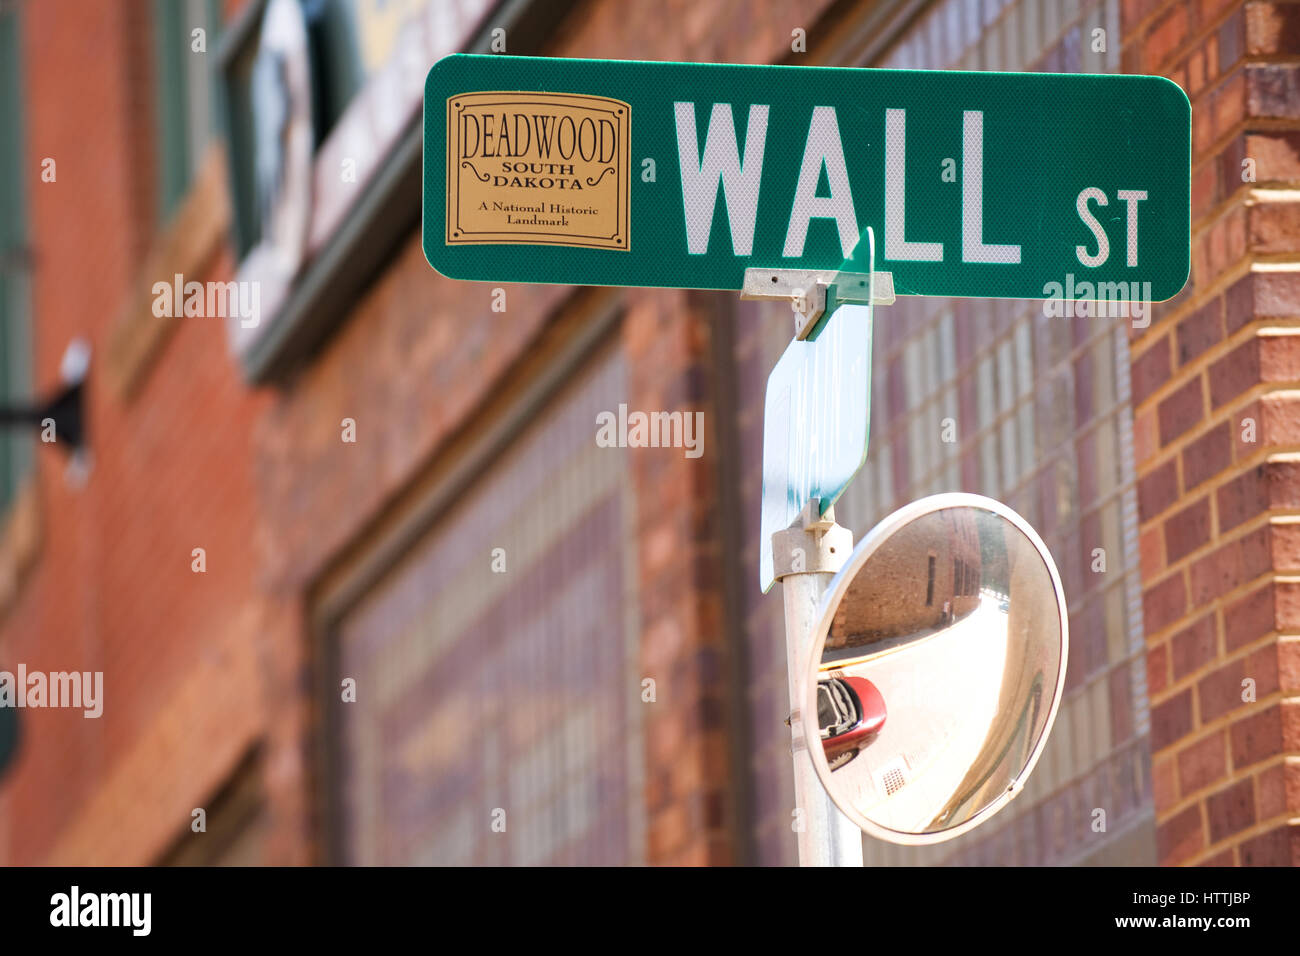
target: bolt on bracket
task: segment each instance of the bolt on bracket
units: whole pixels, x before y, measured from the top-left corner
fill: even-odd
[[[833,287],[837,303],[884,305],[894,304],[895,296],[892,272],[874,272],[870,275],[820,270],[793,270],[749,268],[745,270],[740,298],[751,300],[791,300],[795,308],[795,339],[805,340],[826,310],[829,292]]]

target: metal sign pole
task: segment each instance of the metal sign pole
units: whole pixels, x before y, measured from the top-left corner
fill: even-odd
[[[835,572],[843,565],[852,551],[852,532],[834,522],[833,507],[820,515],[820,499],[811,499],[791,527],[772,536],[776,578],[782,582],[785,613],[788,684],[791,704],[790,723],[794,775],[798,850],[800,866],[862,866],[862,835],[858,827],[838,810],[820,783],[807,750],[802,726],[805,690],[801,683],[819,602]],[[817,719],[814,713],[806,719]]]
[[[821,511],[821,496],[810,496],[788,527],[772,533],[770,575],[760,566],[765,591],[770,582],[781,581],[784,597],[791,737],[796,809],[795,826],[800,866],[862,866],[861,830],[834,805],[818,778],[804,739],[802,681],[820,599],[852,551],[852,533],[835,522],[833,506]],[[892,274],[874,272],[874,241],[870,228],[864,234],[867,274],[801,270],[746,270],[741,296],[746,299],[791,300],[795,315],[794,348],[806,342],[830,306],[832,287],[837,303],[888,304],[894,301]],[[860,430],[847,437],[858,442],[850,456],[852,468],[832,469],[846,482],[865,456],[869,370],[860,363],[869,362],[870,311],[864,316],[856,316],[848,321],[865,322],[866,339],[855,348],[850,344],[847,364],[839,368],[824,350],[822,364],[804,358],[800,374],[861,385]],[[765,449],[764,530],[769,529],[767,464],[770,421],[765,421]],[[790,489],[788,482],[772,486],[785,504]],[[772,396],[773,380],[768,380],[768,405]],[[764,419],[772,417],[772,407],[766,407]],[[827,450],[834,448],[834,440],[824,444]]]

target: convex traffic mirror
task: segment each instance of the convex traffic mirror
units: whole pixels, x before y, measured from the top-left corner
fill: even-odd
[[[922,844],[947,840],[986,821],[1019,791],[1044,747],[1063,689],[1068,643],[1066,606],[1058,572],[1043,542],[1025,520],[998,501],[970,494],[943,494],[920,500],[892,514],[866,535],[832,581],[821,602],[804,675],[804,735],[819,778],[840,810],[867,833],[895,843]]]

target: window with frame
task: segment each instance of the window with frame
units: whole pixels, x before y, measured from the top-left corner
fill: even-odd
[[[388,55],[404,17],[430,0],[298,0],[305,24],[310,61],[313,149],[320,147],[370,75]],[[261,237],[261,218],[257,212],[255,163],[256,155],[254,71],[266,2],[253,2],[248,5],[241,27],[233,31],[228,48],[221,55],[220,82],[225,98],[223,113],[229,131],[236,251],[241,257],[255,247]]]
[[[1148,739],[1148,711],[1136,536],[1136,475],[1133,461],[1126,319],[1049,318],[1040,301],[906,299],[886,308],[877,320],[873,367],[873,426],[870,459],[844,504],[860,533],[903,501],[946,490],[971,490],[1003,500],[1033,523],[1058,561],[1066,592],[1072,632],[1066,686],[1052,734],[1023,794],[986,826],[946,844],[919,850],[869,844],[867,864],[924,862],[975,865],[1014,861],[1021,864],[1154,863],[1155,842]],[[875,65],[886,67],[1061,72],[1109,72],[1119,69],[1119,0],[938,0]],[[1064,808],[1084,804],[1107,808],[1109,832],[1100,838]],[[1106,574],[1090,573],[1098,546],[1105,550]],[[937,440],[948,418],[955,424],[955,442]]]
[[[903,847],[866,840],[865,865],[971,864],[1153,864],[1155,849],[1144,638],[1141,617],[1127,327],[1124,319],[1049,319],[1039,301],[902,297],[875,313],[869,452],[864,466],[836,507],[836,518],[860,539],[895,507],[932,493],[963,490],[999,498],[1023,515],[1043,537],[1061,570],[1070,614],[1070,653],[1065,694],[1042,758],[1021,795],[985,826],[935,847]],[[879,57],[841,65],[893,68],[1105,73],[1120,69],[1119,0],[936,0],[926,5]],[[752,676],[758,850],[764,862],[792,863],[795,846],[787,830],[791,788],[784,718],[781,601],[751,595],[748,626],[771,649],[754,657],[765,665]],[[764,377],[790,340],[789,305],[744,303],[741,324],[762,324],[754,358]],[[1106,806],[1110,831],[1101,837],[1089,830],[1091,817],[1067,808]],[[760,376],[741,399],[761,408]],[[1097,547],[1105,549],[1106,574],[1091,573]],[[758,457],[760,441],[751,440],[748,454]],[[942,439],[949,419],[954,441]]]
[[[583,365],[449,508],[338,620],[329,639],[335,674],[325,693],[338,694],[346,677],[355,680],[356,700],[336,708],[330,761],[337,806],[333,823],[342,863],[368,865],[624,865],[644,862],[643,757],[633,500],[626,455],[595,444],[597,414],[626,401],[625,362],[611,342]]]

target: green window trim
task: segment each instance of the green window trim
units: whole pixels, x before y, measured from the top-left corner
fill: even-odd
[[[31,361],[29,291],[25,186],[39,172],[28,169],[24,160],[23,131],[25,113],[21,90],[21,38],[18,8],[0,9],[0,403],[23,401],[30,396]],[[0,512],[7,508],[32,464],[32,436],[24,430],[0,430]]]
[[[184,7],[173,0],[154,0],[154,36],[156,108],[159,161],[158,206],[160,219],[166,220],[179,202],[188,184],[190,164],[189,139],[185,132],[189,82],[184,68],[186,51],[177,41],[181,34]]]
[[[216,136],[221,113],[218,77],[218,43],[222,24],[219,0],[154,0],[153,34],[156,135],[158,156],[157,203],[159,221],[167,221],[188,193],[198,165],[202,160],[202,148]],[[201,70],[207,70],[208,103],[195,103],[194,76]],[[204,53],[192,50],[193,32],[197,27],[206,31]],[[194,57],[203,57],[202,63],[192,62]]]

